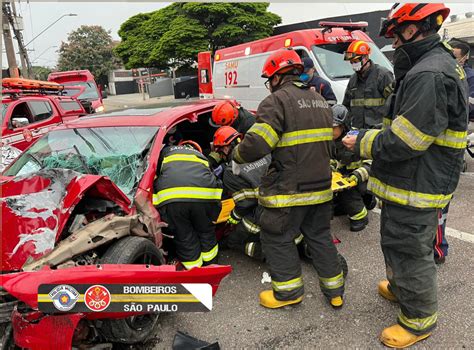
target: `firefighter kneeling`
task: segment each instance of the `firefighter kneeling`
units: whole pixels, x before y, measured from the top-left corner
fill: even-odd
[[[235,204],[235,206],[230,215],[228,223],[236,227],[224,242],[230,248],[239,250],[248,256],[260,260],[264,260],[264,256],[261,248],[259,219],[263,209],[258,204],[258,191],[263,175],[267,172],[271,159],[270,154],[254,162],[237,166],[234,163],[234,170],[231,163],[227,164],[223,174],[223,180],[224,192],[231,196]],[[214,136],[213,145],[216,152],[220,155],[222,159],[229,160],[233,149],[241,142],[242,136],[239,132],[232,127],[228,126],[222,126],[215,132]],[[302,233],[298,233],[294,243],[301,244],[303,237]]]
[[[342,138],[346,135],[349,130],[348,111],[344,105],[333,105],[333,127],[335,146],[333,160],[335,170],[357,183],[357,186],[338,193],[335,199],[335,215],[342,214],[348,214],[350,222],[350,230],[354,232],[360,231],[364,229],[368,223],[368,211],[374,208],[376,203],[374,195],[366,193],[367,183],[369,175],[371,160],[363,160],[353,152],[345,148],[342,142]]]
[[[330,153],[333,134],[332,127],[332,113],[326,101],[298,79],[303,70],[303,65],[299,56],[294,50],[278,50],[267,57],[261,76],[268,79],[266,85],[272,93],[260,103],[257,112],[256,123],[250,128],[242,142],[234,149],[233,160],[240,164],[253,162],[271,153],[272,159],[268,170],[262,180],[259,190],[259,204],[264,208],[260,220],[262,246],[272,279],[272,290],[260,292],[260,304],[268,308],[279,308],[287,305],[300,303],[303,298],[304,288],[298,251],[294,239],[297,233],[302,232],[313,258],[313,264],[318,273],[322,291],[333,307],[341,307],[343,303],[344,278],[337,252],[330,233],[331,205],[332,196],[331,183]]]
[[[177,257],[186,269],[217,263],[218,247],[213,221],[218,217],[220,210],[220,203],[222,192],[219,182],[210,169],[206,157],[198,151],[184,146],[171,146],[162,150],[161,166],[155,186],[155,193],[153,197],[153,204],[157,206],[163,220],[169,224],[168,228],[174,236]]]

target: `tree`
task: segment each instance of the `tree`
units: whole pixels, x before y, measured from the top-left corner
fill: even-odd
[[[166,7],[154,12],[133,16],[121,25],[119,32],[122,42],[113,50],[121,58],[127,68],[134,68],[148,66],[155,66],[161,68],[172,66],[191,65],[197,58],[198,52],[209,50],[213,52],[217,49],[263,38],[272,35],[274,26],[281,23],[281,18],[277,15],[267,11],[269,3],[174,3]]]
[[[110,32],[99,26],[94,25],[92,26],[83,25],[78,29],[68,34],[68,42],[62,42],[59,51],[58,70],[63,71],[71,70],[88,69],[94,76],[98,82],[105,83],[109,72],[117,67],[117,60],[114,56],[113,51],[113,44]]]
[[[52,71],[52,69],[47,67],[39,66],[33,66],[32,69],[34,78],[38,80],[43,80],[43,81],[47,80],[48,76]]]

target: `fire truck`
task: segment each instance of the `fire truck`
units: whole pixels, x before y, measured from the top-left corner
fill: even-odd
[[[235,99],[248,109],[256,110],[259,103],[270,93],[264,86],[264,80],[261,76],[261,70],[266,59],[272,52],[284,48],[294,48],[302,58],[311,57],[315,65],[316,70],[319,75],[330,82],[339,103],[343,100],[345,90],[349,79],[354,73],[349,63],[343,60],[343,54],[353,40],[365,40],[371,48],[371,58],[374,62],[387,68],[393,70],[391,63],[383,54],[365,31],[368,24],[367,22],[319,22],[320,28],[295,31],[217,50],[213,58],[210,51],[198,53],[199,94],[201,99],[212,98],[231,98]]]

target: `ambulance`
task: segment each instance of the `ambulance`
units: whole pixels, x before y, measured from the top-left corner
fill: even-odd
[[[202,52],[198,54],[199,94],[201,99],[212,98],[230,98],[235,99],[248,109],[256,110],[259,104],[269,93],[264,84],[265,79],[261,77],[261,70],[266,59],[272,52],[284,48],[294,48],[302,58],[311,57],[320,76],[329,81],[339,103],[342,103],[346,87],[349,79],[354,73],[350,64],[343,59],[343,54],[353,40],[365,40],[371,48],[370,58],[376,63],[393,71],[392,65],[365,31],[368,22],[319,22],[320,28],[294,31],[263,39],[217,50],[212,58],[210,52]]]

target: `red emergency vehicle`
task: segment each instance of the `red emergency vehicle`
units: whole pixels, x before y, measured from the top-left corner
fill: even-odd
[[[350,76],[354,73],[349,63],[343,59],[343,54],[353,40],[365,40],[371,48],[371,60],[393,71],[392,65],[366,33],[367,22],[344,23],[340,22],[320,22],[320,28],[295,31],[222,49],[216,51],[213,60],[210,52],[203,52],[198,55],[199,85],[200,98],[233,98],[240,102],[244,107],[255,110],[260,102],[270,93],[264,86],[264,80],[261,76],[261,70],[266,59],[271,53],[279,49],[291,47],[297,51],[301,57],[312,57],[318,74],[330,82],[339,103],[343,100],[344,93]]]
[[[30,144],[53,127],[62,123],[66,120],[76,118],[79,116],[87,114],[84,108],[74,96],[65,96],[61,95],[64,87],[56,83],[18,78],[6,78],[2,80],[2,105],[1,128],[1,145],[15,147],[21,151],[28,147]],[[76,88],[75,95],[80,94],[84,90]]]
[[[55,82],[65,86],[65,94],[72,94],[75,92],[68,92],[68,86],[81,86],[85,88],[84,92],[77,97],[80,100],[84,100],[89,101],[92,105],[93,112],[97,113],[105,111],[102,98],[103,98],[102,93],[96,83],[93,74],[88,70],[76,70],[72,71],[54,72],[49,74],[48,81]]]

